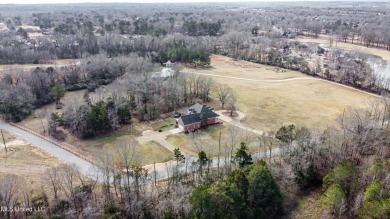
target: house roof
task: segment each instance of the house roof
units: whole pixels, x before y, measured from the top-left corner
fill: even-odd
[[[198,103],[195,104],[187,109],[189,110],[187,111],[193,111],[193,113],[201,113],[203,108],[205,105],[202,105]]]
[[[201,121],[200,117],[201,113],[205,113],[207,116],[207,118],[212,118],[220,116],[214,112],[213,109],[206,105],[202,105],[202,104],[197,103],[187,109],[187,115],[182,115],[180,119],[182,120],[184,125],[186,125],[196,123]]]
[[[184,125],[186,125],[196,123],[201,121],[200,118],[200,114],[191,114],[189,115],[180,116],[182,117],[180,119],[182,120]]]

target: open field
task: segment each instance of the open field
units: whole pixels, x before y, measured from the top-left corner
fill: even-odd
[[[49,168],[61,165],[62,163],[54,157],[36,147],[31,145],[24,141],[8,133],[3,131],[5,135],[8,151],[6,154],[3,144],[2,139],[0,145],[0,163],[1,161],[0,170],[0,178],[8,174],[15,174],[22,177],[27,183],[30,189],[38,190],[43,186],[48,186],[45,179],[42,177]]]
[[[390,62],[390,52],[383,49],[374,48],[370,47],[366,47],[358,44],[347,43],[339,42],[334,42],[332,48],[334,48],[351,51],[357,52],[364,53],[377,56],[382,57],[382,59]],[[303,37],[301,36],[294,39],[290,39],[290,41],[308,42],[315,43],[323,44],[325,46],[329,46],[329,40],[327,36],[325,35],[321,35],[317,38],[307,37]]]
[[[331,126],[337,125],[337,118],[342,114],[343,110],[349,107],[362,107],[372,96],[368,94],[325,81],[319,80],[311,80],[313,78],[298,72],[290,71],[283,73],[267,70],[273,68],[244,61],[234,61],[230,58],[214,55],[211,58],[211,69],[192,70],[185,69],[187,72],[202,73],[222,75],[228,77],[212,77],[218,82],[227,84],[234,89],[238,97],[237,108],[247,115],[242,124],[261,130],[277,130],[280,126],[290,124],[312,128],[316,127],[322,129]],[[263,80],[265,81],[259,81],[242,80],[238,78]]]
[[[186,72],[197,72],[210,74],[223,75],[234,77],[238,77],[254,79],[258,80],[279,79],[285,79],[301,77],[310,77],[299,72],[282,69],[284,70],[277,71],[276,67],[259,64],[246,61],[238,60],[236,61],[228,57],[219,55],[210,55],[211,63],[211,68],[207,69],[199,69],[187,68],[183,70]]]
[[[10,74],[18,72],[29,72],[29,71],[38,67],[44,68],[51,67],[57,68],[61,67],[75,63],[79,63],[81,59],[62,59],[60,60],[51,60],[50,63],[46,64],[10,64],[8,65],[0,64],[0,78],[1,78],[3,74],[9,73]]]

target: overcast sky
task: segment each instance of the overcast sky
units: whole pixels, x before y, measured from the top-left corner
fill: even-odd
[[[0,4],[32,4],[53,3],[78,3],[91,2],[95,3],[120,2],[141,3],[167,3],[178,2],[182,3],[187,2],[261,2],[278,2],[295,1],[299,1],[297,0],[0,0]],[[313,0],[316,1],[330,1],[328,0]],[[311,1],[309,0],[298,0],[301,1]]]

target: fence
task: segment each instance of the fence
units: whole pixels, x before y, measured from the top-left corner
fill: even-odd
[[[73,146],[67,143],[63,142],[59,142],[49,137],[42,135],[31,130],[27,128],[14,123],[10,123],[11,125],[23,130],[27,132],[45,140],[67,151],[94,165],[97,166],[99,166],[96,161],[93,160],[79,153],[72,149]]]

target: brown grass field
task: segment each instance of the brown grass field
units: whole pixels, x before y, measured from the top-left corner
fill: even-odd
[[[48,67],[58,68],[67,65],[80,61],[80,59],[63,59],[61,60],[51,60],[49,64],[10,64],[8,65],[0,64],[0,77],[1,79],[4,74],[11,74],[11,75],[18,72],[25,72],[27,73],[34,69],[38,67],[44,68],[44,69]]]
[[[323,129],[329,126],[333,126],[337,125],[337,118],[343,113],[344,109],[351,107],[363,107],[372,96],[367,94],[324,81],[312,80],[295,80],[276,82],[258,82],[219,77],[212,77],[218,82],[227,84],[234,89],[238,97],[237,108],[247,115],[243,122],[245,125],[262,130],[277,130],[280,126],[290,124],[312,128],[318,128]],[[211,56],[211,68],[198,70],[192,69],[184,69],[188,72],[213,74],[260,80],[310,77],[299,72],[291,71],[277,73],[272,67],[256,64],[244,61],[235,61],[229,58],[216,55]]]
[[[63,163],[57,159],[49,154],[36,147],[31,145],[23,140],[3,131],[6,139],[6,143],[8,151],[9,152],[5,152],[2,139],[0,145],[0,163],[1,161],[0,170],[0,177],[10,174],[15,174],[23,178],[27,183],[29,189],[38,190],[43,186],[47,186],[46,180],[42,177],[47,170],[52,167],[58,166]]]
[[[374,48],[370,47],[366,47],[362,45],[349,43],[337,42],[337,46],[335,41],[332,48],[335,48],[350,51],[354,51],[362,53],[364,53],[377,56],[382,57],[382,59],[390,62],[390,52],[383,49]],[[301,36],[294,39],[290,39],[290,41],[309,42],[322,44],[326,46],[329,46],[329,40],[328,36],[324,35],[321,35],[317,38],[307,37],[303,37]]]

